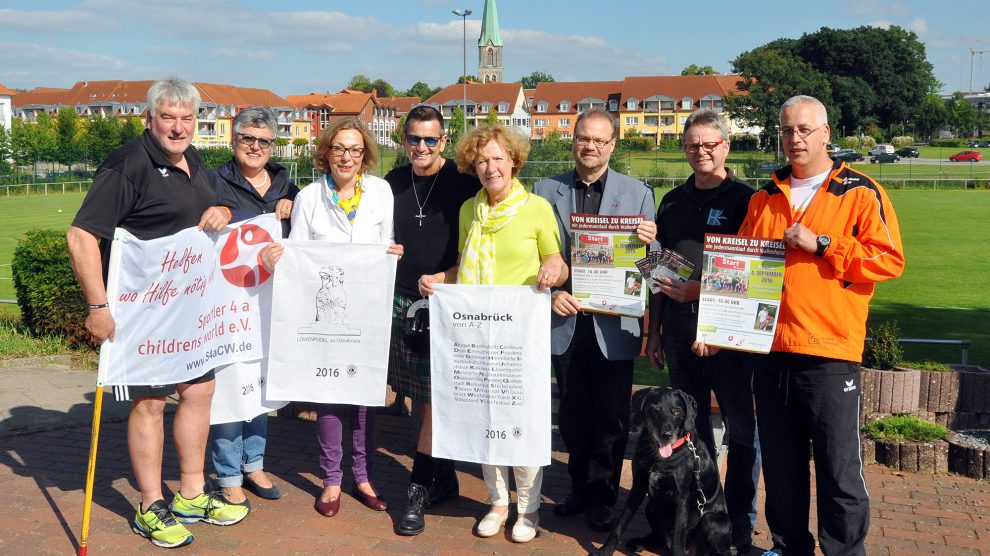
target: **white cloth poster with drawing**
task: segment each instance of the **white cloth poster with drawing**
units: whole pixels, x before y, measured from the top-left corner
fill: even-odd
[[[397,256],[387,254],[387,246],[300,240],[283,240],[284,252],[275,270],[271,327],[271,348],[268,359],[267,396],[269,400],[303,401],[374,406],[383,406],[385,401],[393,293]]]
[[[550,296],[529,286],[436,285],[436,293],[430,297],[430,316],[433,453],[435,457],[497,465],[543,466],[550,464]]]
[[[102,345],[98,378],[99,385],[147,385],[180,383],[200,376],[211,369],[234,362],[256,360],[262,358],[261,325],[258,300],[271,294],[271,276],[259,263],[260,250],[281,236],[281,228],[274,216],[270,214],[237,223],[219,233],[205,233],[194,227],[155,240],[141,240],[121,228],[116,230],[112,246],[107,285],[108,300],[116,323],[115,339]]]

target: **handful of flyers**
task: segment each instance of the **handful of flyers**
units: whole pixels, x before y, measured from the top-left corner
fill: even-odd
[[[659,278],[664,277],[683,282],[688,281],[696,266],[678,252],[665,247],[659,250],[651,251],[648,256],[635,262],[645,279],[652,293],[658,293],[660,289]]]

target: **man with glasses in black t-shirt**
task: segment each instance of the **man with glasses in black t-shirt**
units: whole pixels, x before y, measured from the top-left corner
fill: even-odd
[[[476,194],[481,185],[476,178],[458,172],[455,162],[441,157],[447,142],[442,114],[432,106],[420,105],[409,111],[403,129],[403,146],[411,164],[395,168],[384,177],[393,190],[395,243],[407,246],[397,268],[393,312],[393,329],[390,348],[389,381],[399,397],[409,396],[415,404],[421,420],[408,495],[408,507],[396,527],[397,534],[408,536],[418,535],[425,529],[424,510],[458,495],[459,489],[453,461],[432,457],[431,396],[429,342],[416,343],[406,338],[412,316],[407,316],[410,306],[421,298],[417,283],[422,275],[445,271],[457,264],[458,216],[461,205]]]
[[[217,207],[205,164],[191,145],[200,98],[198,90],[186,81],[172,78],[154,83],[148,92],[146,133],[113,152],[98,169],[92,185],[66,236],[71,262],[90,309],[85,325],[98,343],[113,338],[116,324],[109,308],[105,283],[114,228],[121,227],[142,240],[159,239],[195,225],[205,231],[220,231],[231,218],[230,210]],[[133,531],[161,547],[172,548],[189,544],[194,538],[182,524],[200,520],[219,525],[234,525],[248,515],[249,507],[227,503],[217,489],[206,485],[204,474],[205,452],[215,383],[213,371],[182,384],[155,386],[114,386],[116,398],[132,402],[128,425],[128,449],[141,500],[132,525]],[[178,492],[167,506],[162,490],[163,418],[167,395],[180,395],[173,426],[180,471]]]
[[[732,540],[738,554],[746,554],[751,547],[752,527],[756,517],[756,492],[760,469],[758,458],[752,384],[754,355],[725,349],[712,358],[700,358],[691,351],[696,335],[704,234],[736,234],[745,216],[749,200],[755,192],[753,187],[737,178],[725,164],[730,149],[728,127],[721,115],[709,109],[701,109],[691,114],[685,122],[683,136],[685,157],[694,172],[685,183],[667,193],[657,209],[658,240],[662,245],[679,253],[696,266],[689,280],[684,282],[661,277],[660,293],[651,296],[649,331],[646,352],[648,359],[656,369],[663,370],[665,360],[669,369],[671,385],[692,395],[697,403],[697,433],[715,459],[718,452],[710,422],[710,396],[714,390],[728,434],[728,447],[725,492],[727,507],[732,526]]]

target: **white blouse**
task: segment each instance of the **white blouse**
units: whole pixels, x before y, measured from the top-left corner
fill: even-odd
[[[356,243],[388,245],[394,241],[393,220],[393,196],[389,184],[380,178],[364,173],[362,187],[362,196],[353,222],[349,222],[345,211],[332,202],[332,193],[327,183],[326,175],[321,177],[301,190],[295,199],[292,212],[289,239],[321,240],[345,243]]]

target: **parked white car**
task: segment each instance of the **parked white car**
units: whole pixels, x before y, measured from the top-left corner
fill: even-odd
[[[893,145],[889,144],[879,144],[869,151],[869,156],[875,156],[881,154],[894,154],[895,152]]]

